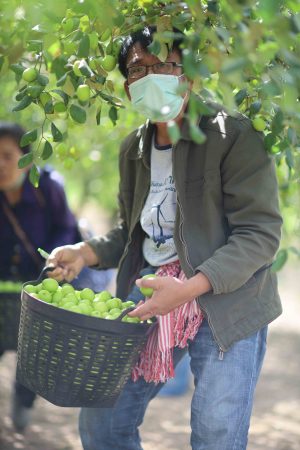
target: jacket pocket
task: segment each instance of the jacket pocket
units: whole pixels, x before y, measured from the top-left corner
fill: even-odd
[[[203,303],[204,308],[211,316],[218,329],[221,330],[245,318],[257,313],[257,296],[259,288],[259,284],[255,276],[253,276],[243,285],[234,291],[224,294],[220,294],[214,295],[210,293],[199,298],[200,307]]]

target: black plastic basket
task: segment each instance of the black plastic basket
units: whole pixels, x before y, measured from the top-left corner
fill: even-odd
[[[152,324],[144,323],[127,323],[120,320],[129,310],[125,310],[117,320],[108,320],[86,316],[73,312],[61,309],[33,297],[23,289],[28,284],[38,284],[41,280],[41,276],[38,280],[24,284],[21,298],[22,302],[19,335],[17,371],[17,379],[22,384],[55,405],[73,407],[110,407],[114,405],[124,385],[128,379],[148,336]]]
[[[17,350],[18,336],[19,325],[21,305],[20,296],[21,298],[21,293],[9,292],[1,292],[0,295],[0,351],[13,350]]]

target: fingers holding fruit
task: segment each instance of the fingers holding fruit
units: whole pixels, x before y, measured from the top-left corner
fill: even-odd
[[[153,275],[147,275],[140,279],[136,280],[136,284],[144,295],[148,297],[144,303],[129,314],[130,317],[138,317],[142,320],[147,320],[154,316],[163,315],[167,314],[179,306],[193,299],[186,281],[170,276],[157,277]]]
[[[144,275],[141,279],[136,279],[136,284],[139,288],[142,294],[146,297],[151,297],[153,294],[155,288],[157,288],[157,282],[158,282],[157,278],[155,274],[146,274],[148,275]]]

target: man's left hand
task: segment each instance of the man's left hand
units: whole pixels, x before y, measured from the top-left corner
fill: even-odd
[[[136,285],[139,287],[151,288],[154,290],[153,295],[144,302],[139,304],[136,309],[128,314],[130,317],[138,317],[142,320],[146,320],[154,316],[161,315],[165,315],[179,306],[194,299],[188,292],[186,282],[170,276],[158,277],[151,279],[143,279],[143,278],[136,280]]]
[[[190,279],[182,280],[170,276],[150,278],[152,279],[142,278],[136,280],[137,287],[153,288],[153,295],[144,302],[140,302],[134,311],[130,312],[128,315],[132,317],[138,317],[142,320],[147,320],[154,316],[167,314],[176,308],[211,290],[212,288],[210,281],[203,273],[199,272]]]

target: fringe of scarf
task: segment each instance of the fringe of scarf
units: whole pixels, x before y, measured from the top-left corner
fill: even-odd
[[[157,322],[151,333],[135,367],[132,372],[132,378],[135,382],[140,377],[144,378],[146,382],[155,382],[153,383],[165,382],[169,379],[174,377],[173,352],[174,347],[178,347],[183,348],[187,346],[189,340],[193,340],[204,318],[197,301],[195,299],[162,316],[157,316]],[[159,267],[156,272],[156,276],[172,276],[182,280],[186,279],[185,275],[181,269],[179,261],[176,261]]]

